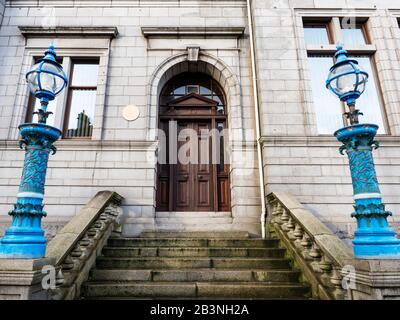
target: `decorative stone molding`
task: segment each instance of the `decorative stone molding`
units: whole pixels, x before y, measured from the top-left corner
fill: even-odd
[[[264,146],[282,145],[291,146],[311,146],[320,147],[322,146],[337,147],[338,143],[336,138],[332,134],[332,136],[321,135],[319,136],[265,136],[261,137],[261,141]],[[399,140],[397,136],[378,136],[381,145],[393,147],[397,147],[400,145]]]
[[[6,0],[6,7],[72,7],[70,6],[89,7],[137,7],[141,6],[148,7],[148,6],[157,8],[174,7],[184,8],[201,7],[245,7],[247,2],[244,0],[185,0],[186,1],[178,0],[167,0],[169,1],[161,0],[39,0]]]
[[[142,33],[146,38],[155,37],[188,37],[192,38],[217,37],[232,37],[237,38],[241,37],[244,33],[245,27],[141,27]]]
[[[53,37],[58,36],[85,36],[102,37],[113,38],[117,37],[118,33],[117,27],[100,26],[92,27],[59,26],[46,28],[39,26],[18,26],[21,33],[24,37],[45,37],[49,36]]]
[[[199,55],[200,47],[187,47],[188,57],[188,61],[193,62],[197,62],[198,60]]]
[[[114,140],[110,141],[104,140],[80,140],[78,143],[72,139],[64,139],[57,142],[57,151],[74,150],[81,150],[85,151],[90,150],[96,150],[100,149],[105,150],[111,150],[130,151],[128,150],[142,151],[155,150],[157,147],[157,141],[153,141],[125,140]],[[14,140],[0,140],[0,149],[13,150],[18,150],[18,141]]]
[[[338,299],[339,300],[347,298],[347,292],[342,286],[343,276],[341,272],[346,265],[346,260],[352,259],[352,253],[350,249],[321,222],[310,212],[303,207],[295,198],[288,194],[280,193],[272,193],[267,196],[267,200],[270,208],[269,227],[269,231],[272,237],[279,238],[287,249],[293,259],[296,266],[301,270],[305,281],[309,282],[311,286],[313,297],[321,299],[332,300]]]
[[[50,290],[50,298],[54,300],[71,300],[79,297],[81,284],[88,279],[90,270],[95,263],[97,257],[101,252],[112,232],[118,227],[119,213],[119,206],[122,200],[121,196],[114,192],[108,191],[100,191],[91,200],[50,242],[47,247],[46,256],[54,260],[57,276],[55,289]]]

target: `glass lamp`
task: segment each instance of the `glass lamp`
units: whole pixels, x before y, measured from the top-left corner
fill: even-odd
[[[51,112],[46,112],[48,103],[66,87],[68,81],[61,65],[56,60],[56,55],[53,44],[45,51],[45,56],[38,61],[26,75],[26,80],[30,89],[30,90],[35,97],[40,99],[41,107],[37,112],[39,119],[38,123],[46,123],[46,119]]]
[[[350,120],[351,125],[358,123],[358,116],[363,114],[359,112],[360,111],[355,109],[355,102],[365,90],[368,79],[368,73],[361,69],[356,60],[350,59],[349,60],[347,51],[343,49],[342,45],[338,43],[335,55],[335,64],[330,68],[330,72],[326,81],[326,87],[342,101],[348,105],[350,112],[344,113]]]

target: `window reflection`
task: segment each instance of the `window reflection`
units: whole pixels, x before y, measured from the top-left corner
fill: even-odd
[[[333,58],[330,56],[324,56],[309,56],[308,61],[310,73],[313,97],[314,105],[314,109],[316,113],[317,123],[317,129],[320,134],[331,134],[336,130],[343,127],[342,115],[343,111],[337,98],[330,93],[325,87],[325,81],[329,70],[333,63]]]
[[[372,67],[371,58],[370,56],[354,56],[349,56],[349,57],[357,60],[361,68],[369,74],[368,82],[366,88],[364,92],[357,101],[356,104],[360,110],[364,115],[359,117],[360,123],[373,123],[379,125],[378,133],[382,134],[386,133],[384,125],[383,117],[382,112],[382,104],[379,95],[376,76],[374,71]]]
[[[98,61],[91,61],[76,62],[73,64],[72,71],[72,77],[69,92],[68,119],[65,132],[65,138],[82,137],[89,137],[92,135],[94,114],[96,101],[98,72]]]

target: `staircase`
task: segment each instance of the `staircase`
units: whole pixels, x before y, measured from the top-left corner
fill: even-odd
[[[140,238],[110,238],[96,262],[96,267],[92,269],[88,281],[82,286],[82,298],[87,299],[220,299],[304,299],[310,296],[309,285],[298,282],[300,273],[292,268],[290,260],[285,257],[285,249],[279,247],[278,239],[251,239],[246,232],[214,233],[201,232],[195,233],[164,233],[143,233]]]

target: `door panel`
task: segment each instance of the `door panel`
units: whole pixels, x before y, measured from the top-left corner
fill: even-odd
[[[211,122],[206,122],[193,123],[193,129],[197,132],[198,150],[198,164],[193,164],[193,170],[195,174],[194,188],[195,192],[194,199],[194,207],[196,211],[214,211],[214,193],[215,189],[213,186],[213,166],[211,162],[212,158],[212,143],[210,134]]]
[[[168,150],[169,146],[168,139],[168,122],[164,121],[165,122],[160,122],[160,128],[165,134],[165,149],[160,149],[158,153],[159,159],[157,167],[157,183],[156,202],[157,210],[162,211],[166,211],[170,210],[170,172],[169,157]],[[160,144],[161,148],[163,147],[163,144]]]
[[[174,210],[179,211],[188,211],[192,209],[191,200],[193,196],[192,193],[192,179],[192,170],[190,162],[189,162],[191,154],[189,153],[191,152],[190,145],[192,144],[191,137],[187,132],[192,129],[192,124],[187,122],[178,122],[178,137],[177,148],[176,152],[178,153],[176,166],[175,164],[174,169],[174,178],[176,189],[174,200]],[[179,154],[180,150],[186,150],[184,153]]]

